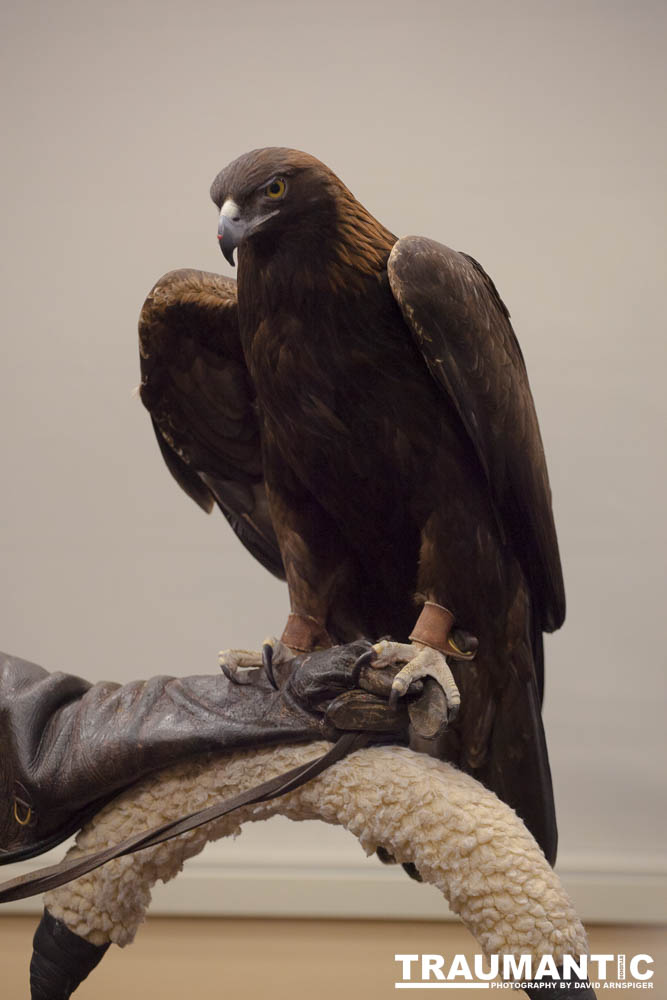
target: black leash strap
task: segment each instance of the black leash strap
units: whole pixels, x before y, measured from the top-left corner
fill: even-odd
[[[241,807],[267,801],[286,794],[320,774],[327,768],[368,742],[368,735],[358,732],[349,732],[343,734],[325,754],[214,805],[131,836],[117,844],[93,853],[72,859],[66,859],[55,865],[46,867],[0,884],[0,904],[25,898],[49,891],[78,878],[114,859],[169,840],[228,814]]]

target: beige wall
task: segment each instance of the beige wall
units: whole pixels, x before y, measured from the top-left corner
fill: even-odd
[[[664,118],[658,103],[664,87],[665,6],[654,2],[364,2],[329,4],[299,2],[14,3],[2,12],[2,365],[0,369],[0,441],[3,475],[0,497],[0,647],[95,679],[215,670],[219,645],[253,645],[283,624],[286,593],[242,549],[218,515],[208,519],[179,491],[162,465],[145,413],[130,393],[138,378],[134,327],[143,296],[159,274],[177,265],[228,270],[217,249],[208,185],[220,166],[247,149],[272,143],[310,150],[331,165],[375,214],[395,232],[427,234],[476,255],[494,277],[512,313],[529,368],[548,454],[569,599],[567,627],[547,643],[547,721],[560,818],[563,865],[604,876],[665,872],[664,741],[664,326]]]

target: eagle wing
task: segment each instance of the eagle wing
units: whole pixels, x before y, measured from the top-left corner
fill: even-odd
[[[216,502],[244,545],[272,573],[284,579],[284,570],[266,496],[259,431],[253,389],[245,364],[239,336],[236,281],[215,274],[186,269],[169,272],[156,283],[142,307],[139,323],[141,377],[140,396],[150,415],[163,458],[178,484],[208,513]]]
[[[396,242],[387,265],[392,292],[433,376],[447,393],[455,407],[486,475],[501,534],[510,542],[519,559],[529,583],[537,627],[550,632],[561,626],[565,615],[565,595],[544,452],[523,357],[507,311],[491,280],[474,259],[426,238],[411,236]]]

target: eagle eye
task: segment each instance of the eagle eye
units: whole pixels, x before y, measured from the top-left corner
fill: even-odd
[[[282,198],[286,190],[286,182],[281,178],[275,178],[265,187],[265,194],[270,198],[274,200]]]

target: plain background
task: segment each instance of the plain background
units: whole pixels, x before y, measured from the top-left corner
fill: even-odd
[[[162,463],[147,417],[132,391],[138,380],[136,321],[145,294],[163,272],[182,265],[231,273],[216,247],[216,215],[207,188],[219,169],[245,150],[269,144],[306,149],[331,165],[364,204],[395,233],[421,233],[473,254],[491,274],[510,310],[527,362],[549,463],[568,597],[568,622],[547,644],[546,721],[559,815],[562,865],[591,871],[665,873],[665,490],[665,201],[665,5],[657,2],[434,2],[204,2],[25,2],[2,5],[2,363],[0,371],[1,526],[0,647],[50,667],[105,680],[215,671],[220,646],[257,646],[267,633],[280,632],[287,612],[286,592],[243,550],[219,514],[208,518],[177,488]],[[297,835],[312,844],[319,830],[309,825]]]

